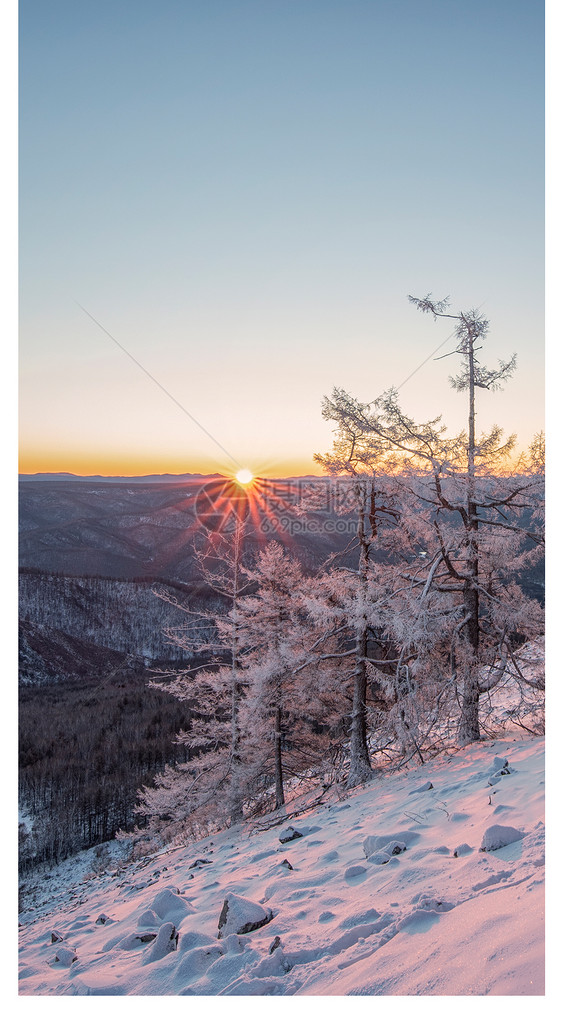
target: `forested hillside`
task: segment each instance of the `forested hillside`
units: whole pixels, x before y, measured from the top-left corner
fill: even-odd
[[[23,869],[38,861],[56,861],[72,852],[110,839],[118,829],[131,826],[138,787],[167,764],[186,759],[190,751],[174,742],[177,732],[190,722],[190,707],[148,688],[151,666],[176,669],[189,664],[189,653],[170,642],[165,630],[181,621],[181,613],[155,593],[172,592],[179,602],[221,610],[220,598],[200,586],[190,591],[176,582],[128,581],[90,577],[77,578],[24,569],[20,575],[20,694],[19,698],[20,766],[20,808],[23,815],[21,861]]]
[[[24,686],[20,688],[19,731],[20,868],[24,871],[39,862],[53,863],[79,850],[111,839],[119,828],[130,826],[138,786],[167,764],[186,759],[187,750],[174,744],[175,733],[190,720],[190,707],[147,688],[149,675],[142,664],[132,662],[122,655],[107,652],[104,666],[95,671],[93,662],[89,671],[64,683]]]
[[[122,580],[85,576],[80,578],[22,568],[19,581],[21,634],[20,643],[20,682],[29,684],[47,679],[55,680],[78,675],[77,660],[82,656],[85,663],[100,665],[99,648],[108,649],[151,663],[158,660],[187,662],[186,652],[178,648],[166,634],[167,628],[176,626],[181,616],[176,609],[157,596],[165,590],[173,592],[181,603],[209,604],[210,592],[201,585],[190,588],[178,583],[147,580]]]

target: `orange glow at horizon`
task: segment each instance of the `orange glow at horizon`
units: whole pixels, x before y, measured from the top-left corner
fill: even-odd
[[[68,473],[80,476],[97,475],[112,477],[117,476],[129,477],[158,474],[177,474],[192,473],[204,475],[233,475],[231,463],[208,458],[196,457],[183,459],[173,456],[119,452],[111,453],[86,450],[75,450],[62,449],[58,452],[51,449],[28,449],[22,446],[19,457],[19,474],[52,473]],[[323,470],[310,458],[295,458],[280,461],[254,462],[254,467],[241,470],[249,472],[252,481],[258,475],[268,478],[280,478],[303,475],[323,475]]]
[[[171,457],[118,452],[112,454],[84,451],[27,450],[21,447],[18,468],[19,474],[30,475],[45,473],[67,473],[81,477],[94,476],[130,478],[147,475],[173,475],[194,474],[229,477],[244,489],[252,489],[259,480],[280,479],[303,476],[325,476],[326,472],[311,457],[254,463],[254,468],[244,467],[235,472],[229,463],[206,458],[179,459]],[[522,447],[517,447],[503,464],[497,463],[494,474],[510,474],[519,463]]]

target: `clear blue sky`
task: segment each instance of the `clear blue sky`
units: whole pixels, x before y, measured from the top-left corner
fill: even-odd
[[[519,372],[502,394],[481,396],[478,419],[483,428],[495,420],[527,442],[543,422],[543,9],[535,0],[131,0],[20,0],[20,388],[22,469],[118,472],[226,470],[231,462],[85,315],[75,301],[86,307],[239,462],[270,475],[312,470],[312,452],[328,450],[332,433],[320,414],[320,400],[335,384],[366,400],[403,381],[449,332],[409,306],[406,294],[450,296],[454,310],[480,305],[492,323],[486,358],[492,361],[518,351]],[[454,431],[465,424],[464,400],[446,386],[451,359],[426,365],[400,391],[407,410],[422,418],[442,412]]]

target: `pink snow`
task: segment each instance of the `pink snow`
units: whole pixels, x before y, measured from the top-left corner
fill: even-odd
[[[244,824],[199,842],[166,851],[93,877],[91,871],[92,851],[60,865],[47,881],[39,875],[20,916],[20,995],[94,995],[377,995],[382,996],[543,995],[544,987],[544,740],[530,738],[483,741],[404,772],[378,776],[367,787],[333,795],[320,807],[265,829]],[[251,932],[218,937],[219,916],[228,893],[274,911],[272,921]],[[367,859],[363,844],[369,836],[385,840],[406,843],[406,848],[382,862]],[[515,829],[522,837],[495,851],[479,851],[487,829],[495,825]],[[283,845],[278,835],[290,824],[303,835]],[[77,955],[74,961],[54,961],[59,949]],[[510,773],[497,778],[498,760],[507,759]],[[211,860],[193,868],[196,858]],[[64,941],[50,942],[53,931]]]

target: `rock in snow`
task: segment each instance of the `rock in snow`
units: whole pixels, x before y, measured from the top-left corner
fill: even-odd
[[[520,840],[524,837],[524,833],[510,826],[492,825],[486,831],[482,839],[480,851],[494,851],[512,843]]]
[[[272,909],[267,909],[257,903],[230,892],[226,897],[220,915],[218,925],[218,938],[226,937],[232,933],[245,934],[257,929],[267,924],[273,917]]]
[[[143,958],[143,964],[147,964],[159,960],[167,954],[177,949],[178,943],[178,933],[174,924],[170,922],[166,922],[161,926],[155,939],[149,950]]]
[[[280,833],[279,837],[279,841],[283,844],[295,839],[302,837],[302,833],[290,826]]]
[[[391,854],[383,850],[379,850],[369,856],[369,862],[370,862],[376,865],[383,865],[389,862],[391,858]]]
[[[195,911],[194,907],[189,901],[166,887],[158,893],[152,902],[151,909],[160,919],[167,920],[175,919],[177,923],[186,915]]]
[[[393,840],[385,846],[384,851],[388,852],[391,855],[397,855],[402,852],[406,851],[406,845],[403,841]]]
[[[507,757],[504,759],[496,757],[494,760],[492,767],[489,774],[488,785],[492,786],[500,782],[502,777],[512,773],[508,763]]]
[[[376,853],[383,850],[388,856],[397,855],[406,850],[409,844],[420,836],[413,832],[400,832],[400,839],[395,838],[391,835],[368,836],[363,843],[363,850],[367,860]]]
[[[60,964],[63,967],[69,967],[74,962],[78,960],[75,950],[73,948],[62,946],[57,949],[54,958],[54,963]]]

